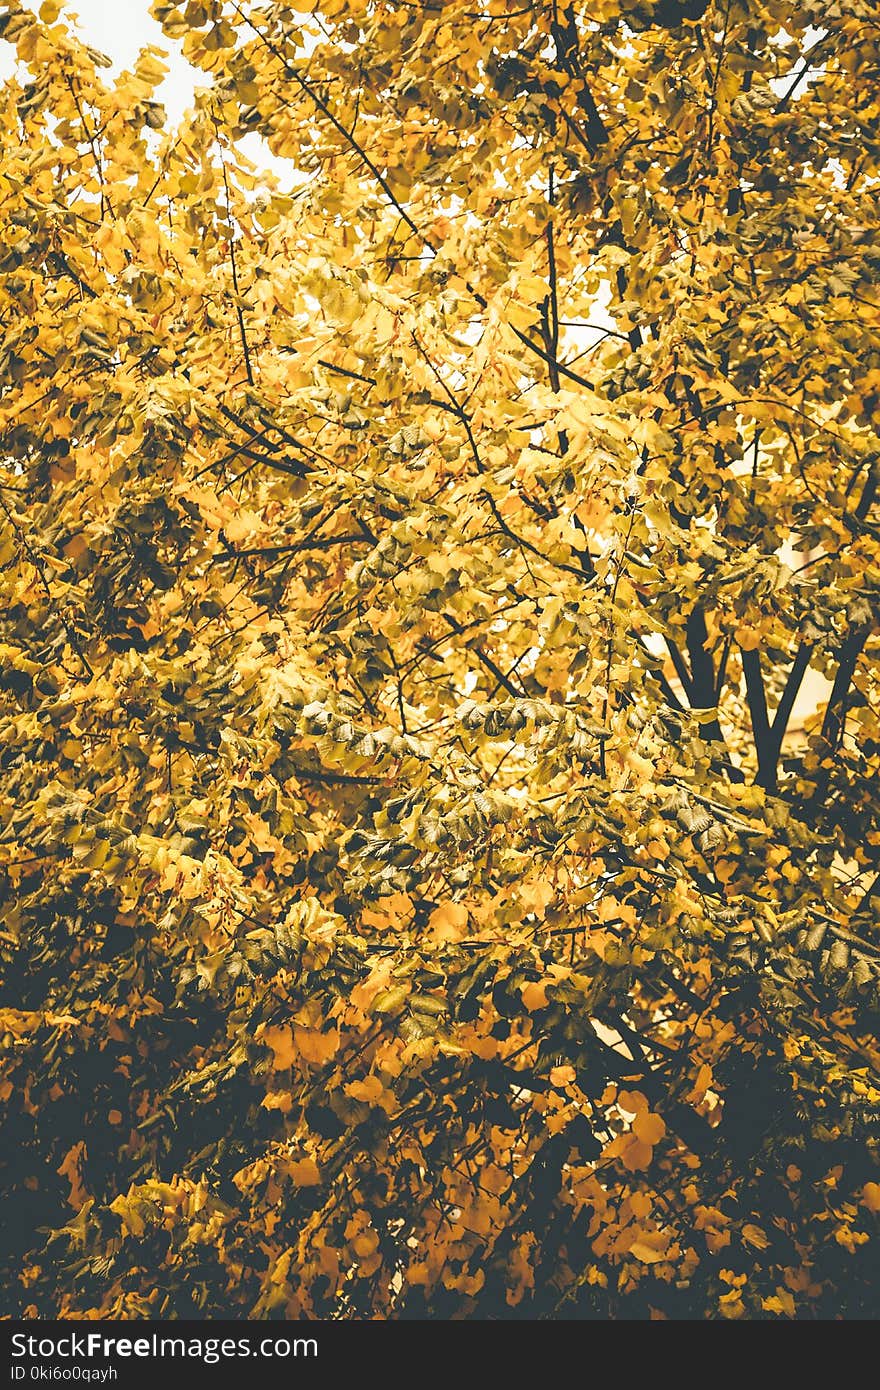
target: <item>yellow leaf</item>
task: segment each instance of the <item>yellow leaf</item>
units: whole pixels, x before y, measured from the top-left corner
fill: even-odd
[[[742,1228],[742,1238],[748,1244],[758,1249],[766,1249],[770,1242],[765,1232],[755,1224],[747,1223]]]
[[[871,1212],[880,1212],[880,1183],[872,1182],[868,1182],[863,1185],[861,1200],[863,1205]]]
[[[762,1299],[762,1308],[767,1311],[790,1317],[795,1315],[795,1304],[791,1293],[783,1288],[777,1288],[776,1295]]]
[[[555,896],[555,890],[552,884],[546,880],[538,879],[521,883],[518,888],[517,893],[519,901],[528,911],[533,912],[540,918],[544,918],[548,906]]]
[[[762,644],[765,639],[764,634],[758,629],[748,626],[743,626],[736,630],[736,640],[740,647],[745,651],[752,651],[758,649]]]
[[[279,1111],[284,1114],[288,1113],[292,1106],[292,1097],[289,1091],[283,1092],[271,1092],[267,1093],[262,1102],[262,1107],[271,1111]]]
[[[701,1065],[694,1082],[689,1098],[694,1101],[698,1102],[703,1099],[707,1091],[712,1086],[713,1076],[711,1068],[705,1063]]]
[[[262,523],[261,517],[254,511],[242,508],[225,523],[224,532],[228,541],[234,543],[244,539],[261,527]]]
[[[637,1240],[630,1247],[628,1253],[643,1263],[650,1264],[658,1262],[665,1258],[665,1251],[656,1249],[647,1244],[641,1240]]]
[[[124,1196],[120,1195],[109,1205],[109,1210],[119,1217],[124,1231],[136,1237],[141,1236],[145,1229],[145,1223],[134,1203]]]

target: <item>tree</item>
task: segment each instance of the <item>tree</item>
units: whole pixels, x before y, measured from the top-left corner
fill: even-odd
[[[5,0],[0,25],[18,63],[3,92],[0,562],[3,1043],[5,1282],[26,1315],[859,1317],[876,1307],[880,974],[878,736],[878,39],[870,2],[607,0],[565,7],[550,0],[323,0],[309,17],[279,2],[155,4],[166,34],[206,76],[191,112],[171,131],[155,95],[164,67],[152,49],[113,81],[49,0],[38,16]],[[255,134],[290,175],[265,173],[242,152]],[[806,688],[822,691],[815,717],[797,701]]]

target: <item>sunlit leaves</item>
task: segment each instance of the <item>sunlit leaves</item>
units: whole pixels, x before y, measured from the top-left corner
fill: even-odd
[[[718,8],[704,5],[510,5],[247,7],[206,0],[153,11],[206,81],[189,116],[168,131],[155,95],[165,67],[152,49],[116,79],[70,32],[59,6],[0,8],[19,65],[3,94],[0,289],[0,752],[3,1165],[14,1226],[7,1280],[24,1312],[46,1315],[801,1317],[870,1311],[877,1208],[878,1002],[877,456],[876,59],[865,6]],[[264,173],[244,156],[243,134],[263,139],[288,172]],[[795,87],[814,23],[828,26]]]

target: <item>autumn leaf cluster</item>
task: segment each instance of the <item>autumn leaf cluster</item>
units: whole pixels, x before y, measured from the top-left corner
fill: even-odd
[[[532,0],[316,0],[315,5],[202,0],[152,6],[168,40],[200,72],[193,107],[172,127],[161,107],[162,53],[150,48],[116,77],[53,0],[38,11],[1,0],[0,35],[14,68],[0,95],[0,1076],[6,1312],[37,1316],[858,1318],[876,1308],[880,1070],[878,618],[880,33],[872,0]]]

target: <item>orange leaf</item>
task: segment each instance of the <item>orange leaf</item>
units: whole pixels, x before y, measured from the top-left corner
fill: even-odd
[[[367,1103],[377,1102],[385,1094],[385,1089],[377,1076],[371,1074],[361,1080],[350,1083],[345,1088],[346,1093],[354,1099]]]
[[[468,915],[466,907],[460,903],[450,901],[439,905],[431,914],[428,921],[428,927],[438,944],[457,941],[461,938],[467,927]]]
[[[526,910],[533,912],[540,918],[544,918],[547,907],[556,894],[552,885],[545,880],[536,880],[531,882],[524,882],[519,885],[518,894],[519,901]]]
[[[547,982],[536,981],[526,984],[522,989],[522,997],[525,1008],[531,1012],[547,1007],[547,999],[546,994]]]
[[[662,1118],[658,1115],[649,1111],[641,1111],[636,1114],[632,1127],[633,1132],[644,1144],[653,1146],[661,1140],[666,1134],[666,1127]]]
[[[322,1065],[334,1056],[339,1046],[339,1032],[334,1027],[326,1031],[296,1025],[293,1030],[295,1049],[296,1054],[305,1061]]]
[[[629,1199],[630,1208],[637,1219],[643,1219],[648,1216],[652,1209],[653,1204],[651,1199],[646,1193],[640,1192],[633,1192]]]
[[[627,1136],[621,1148],[621,1158],[624,1165],[631,1172],[643,1170],[650,1165],[653,1154],[653,1147],[640,1139],[634,1133]]]
[[[263,1040],[273,1053],[273,1065],[276,1070],[285,1070],[292,1065],[296,1055],[296,1051],[294,1047],[293,1032],[289,1026],[269,1026],[264,1030]]]
[[[630,1113],[635,1114],[648,1109],[648,1101],[642,1093],[635,1091],[624,1090],[619,1092],[616,1103],[621,1110]]]
[[[300,1187],[314,1186],[320,1183],[320,1173],[316,1162],[311,1158],[305,1158],[291,1164],[288,1170],[290,1177],[294,1184]]]
[[[375,1251],[378,1245],[378,1236],[375,1231],[370,1230],[359,1233],[352,1242],[352,1247],[357,1255],[363,1257],[368,1257]]]

